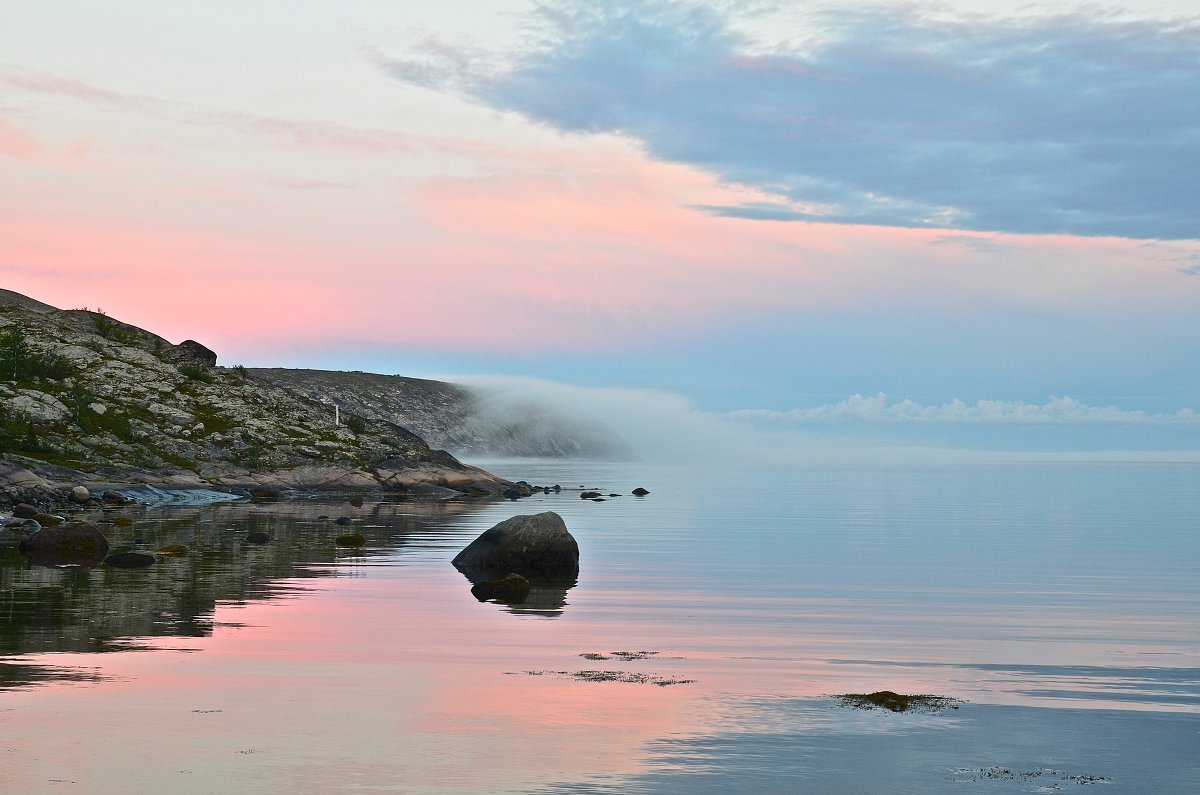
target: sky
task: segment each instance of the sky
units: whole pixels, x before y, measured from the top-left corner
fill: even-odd
[[[898,443],[1027,447],[1200,449],[1200,18],[1190,0],[1097,5],[972,2],[465,2],[46,2],[0,1],[0,285],[62,308],[96,308],[174,340],[199,339],[229,364],[352,369],[488,383],[591,407],[598,394],[627,407],[638,394],[667,417],[696,412],[769,432],[802,430]]]

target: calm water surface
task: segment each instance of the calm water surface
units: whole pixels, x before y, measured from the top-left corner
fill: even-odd
[[[194,553],[141,571],[30,568],[7,539],[0,547],[0,792],[732,792],[1051,792],[1103,786],[1105,792],[1200,792],[1200,466],[1183,464],[1009,463],[905,467],[849,464],[735,471],[589,462],[492,462],[497,474],[565,487],[563,493],[489,504],[299,502],[93,513],[116,543],[188,543]],[[581,573],[573,588],[538,588],[524,606],[477,602],[448,560],[479,533],[510,515],[546,510],[559,512],[581,545]],[[841,709],[830,694],[880,690],[951,695],[965,702],[937,715]],[[351,516],[369,541],[361,552],[334,549],[338,527],[322,517]],[[596,503],[578,499],[581,486],[627,495]],[[574,674],[597,669],[637,681],[579,681]],[[256,528],[274,538],[262,548],[241,543]],[[654,652],[624,661],[612,651]]]

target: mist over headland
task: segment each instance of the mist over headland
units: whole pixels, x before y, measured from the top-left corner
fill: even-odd
[[[486,393],[490,397],[480,405],[481,418],[502,424],[535,406],[550,416],[587,421],[614,435],[634,459],[652,462],[767,464],[825,460],[973,458],[983,460],[1044,457],[1089,459],[1200,461],[1200,414],[1185,406],[1168,413],[1093,404],[1067,397],[1052,397],[1041,403],[1012,400],[951,401],[926,405],[907,399],[893,399],[883,394],[848,396],[845,400],[784,410],[748,408],[725,412],[705,411],[686,395],[660,390],[579,386],[542,379],[500,375],[442,377]]]

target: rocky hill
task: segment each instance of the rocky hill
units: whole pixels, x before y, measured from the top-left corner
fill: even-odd
[[[422,437],[432,446],[448,450],[458,456],[482,458],[536,457],[541,458],[584,458],[627,460],[633,456],[630,449],[613,431],[597,421],[566,415],[549,405],[493,391],[424,379],[359,372],[272,368],[250,370],[250,374],[316,401],[337,407],[360,418],[396,422]]]
[[[128,484],[231,489],[375,490],[487,494],[499,493],[512,485],[435,448],[398,422],[409,406],[432,427],[439,423],[439,396],[463,397],[449,385],[407,379],[409,404],[378,408],[366,374],[328,374],[351,386],[336,388],[340,417],[321,389],[291,384],[277,372],[218,366],[216,354],[192,340],[175,345],[155,334],[90,310],[61,310],[10,291],[0,290],[0,488],[9,499],[77,483],[97,487]]]

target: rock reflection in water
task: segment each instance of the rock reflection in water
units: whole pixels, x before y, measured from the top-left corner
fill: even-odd
[[[524,614],[556,617],[562,614],[567,604],[567,592],[578,584],[577,577],[565,578],[549,578],[529,577],[530,589],[528,595],[519,601],[509,602],[501,600],[483,600],[497,605],[507,612],[518,615]],[[464,577],[473,586],[491,579],[494,575],[478,572],[467,573],[462,571]],[[472,600],[476,598],[469,589],[464,589],[464,595]]]
[[[434,536],[440,521],[479,507],[471,503],[373,503],[357,509],[344,502],[311,502],[263,504],[237,503],[217,506],[156,508],[138,507],[80,512],[74,517],[97,523],[113,547],[149,551],[172,544],[186,545],[191,552],[179,557],[160,556],[155,565],[139,570],[73,566],[57,568],[38,565],[19,555],[16,536],[0,537],[0,659],[50,652],[109,652],[140,646],[140,639],[159,637],[201,637],[211,635],[216,604],[288,597],[296,585],[280,581],[312,577],[347,576],[346,568],[334,565],[350,556],[357,560],[396,553],[417,538]],[[0,670],[0,687],[79,676],[66,671],[9,659]],[[345,531],[331,519],[350,513],[366,539],[364,548],[349,552],[337,549],[334,538]],[[258,531],[271,536],[271,542],[258,546],[243,543],[247,536]],[[531,604],[564,604],[561,589],[555,597],[531,596]],[[134,520],[117,522],[119,516]]]

